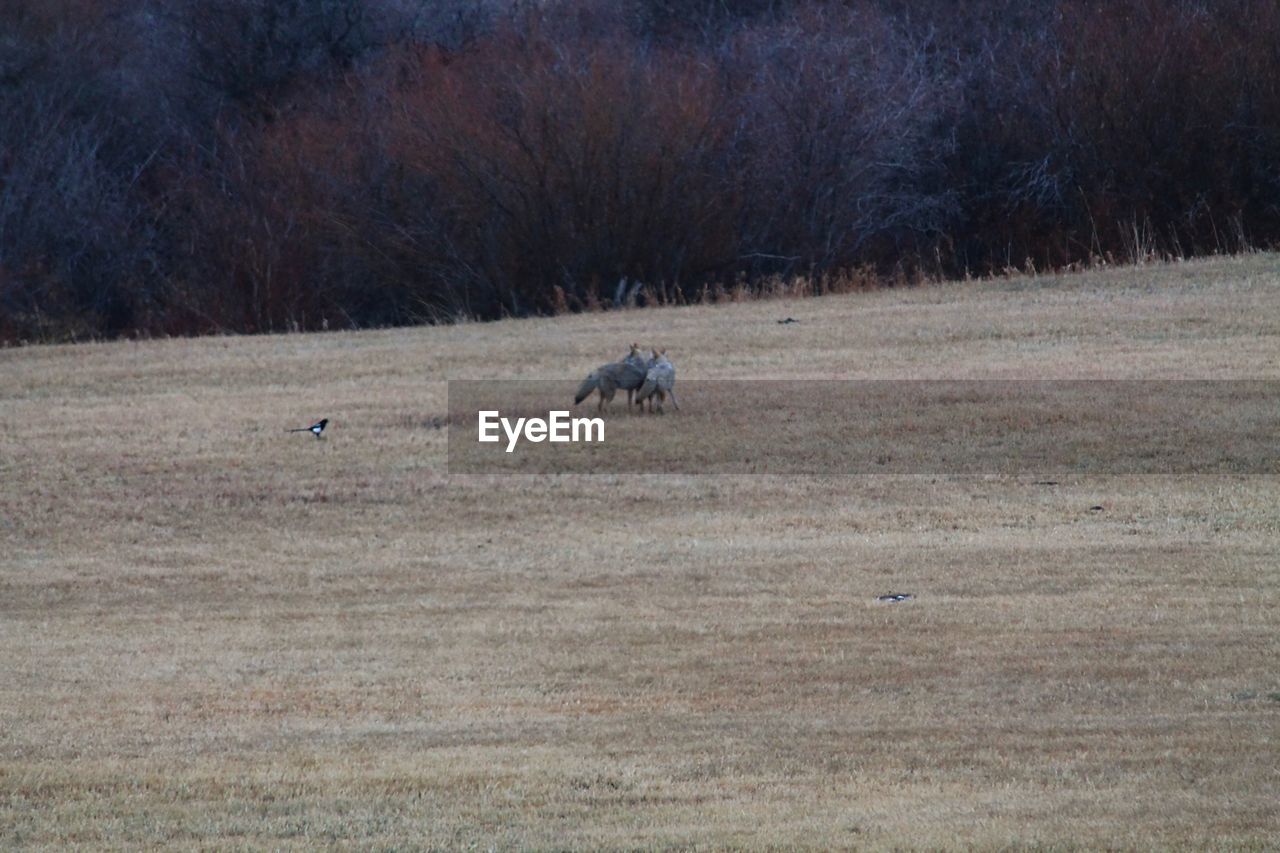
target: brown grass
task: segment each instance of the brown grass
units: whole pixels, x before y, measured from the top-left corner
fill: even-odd
[[[1280,258],[1262,255],[1200,263],[830,297],[367,333],[180,340],[0,351],[0,846],[223,846],[646,847],[1271,846],[1280,835],[1280,583],[1280,486],[1274,477],[1100,477],[1043,488],[1015,478],[598,476],[448,477],[444,472],[444,378],[574,378],[635,339],[668,347],[685,378],[1019,377],[1280,378]],[[326,414],[334,420],[327,441],[282,432]],[[917,600],[886,607],[874,595],[909,590]]]

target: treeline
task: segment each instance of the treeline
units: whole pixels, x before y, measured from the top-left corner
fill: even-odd
[[[848,273],[957,275],[1163,254],[1183,256],[1272,244],[1280,235],[1280,5],[1271,0],[1133,0],[851,0],[839,3],[744,0],[0,0],[0,341],[356,327],[578,310],[620,299],[680,301],[802,277],[828,282]]]

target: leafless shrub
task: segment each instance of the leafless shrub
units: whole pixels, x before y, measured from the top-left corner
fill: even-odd
[[[542,3],[394,0],[0,0],[0,336],[5,339],[367,326],[827,290],[876,272],[886,281],[1232,251],[1275,244],[1280,222],[1280,8],[1260,0],[1149,0],[1107,7],[1083,0],[974,0],[957,7],[942,0],[627,0],[554,0]],[[621,279],[646,285],[618,294]]]
[[[942,226],[946,195],[929,190],[921,179],[939,160],[932,135],[946,87],[917,51],[875,11],[815,8],[773,26],[748,30],[730,44],[725,55],[740,90],[737,176],[744,194],[769,203],[749,205],[742,220],[745,268],[816,272],[857,263],[872,240],[904,230],[932,231]]]

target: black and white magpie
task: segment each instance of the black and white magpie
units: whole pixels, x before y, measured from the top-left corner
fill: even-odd
[[[312,433],[319,439],[327,424],[329,419],[325,418],[306,428],[289,429],[288,432],[299,432],[308,431]]]

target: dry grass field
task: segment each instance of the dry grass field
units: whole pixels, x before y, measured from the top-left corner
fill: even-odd
[[[451,476],[445,471],[445,378],[577,378],[634,339],[668,346],[683,378],[1280,378],[1280,256],[1254,257],[827,297],[361,333],[179,340],[0,350],[0,847],[376,847],[495,848],[814,847],[1276,848],[1280,831],[1280,485],[1272,476],[1090,477],[1049,486],[1009,477]],[[673,432],[717,421],[686,398],[682,410],[645,426]],[[325,441],[282,430],[331,417]],[[914,592],[904,604],[875,604],[876,594]]]

